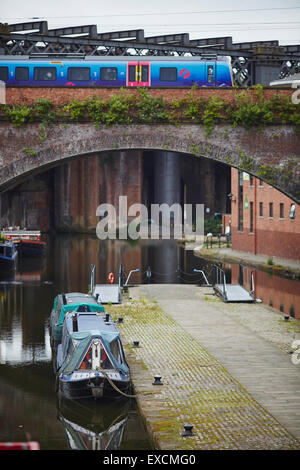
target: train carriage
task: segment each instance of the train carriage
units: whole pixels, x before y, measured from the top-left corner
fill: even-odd
[[[0,56],[0,79],[10,86],[59,86],[66,87],[70,86],[125,87],[191,87],[195,85],[207,87],[232,87],[233,83],[230,58],[226,57],[219,57],[208,59],[204,59],[200,57],[186,57],[112,56],[100,57],[91,56],[71,58],[67,55],[63,57],[15,56]]]

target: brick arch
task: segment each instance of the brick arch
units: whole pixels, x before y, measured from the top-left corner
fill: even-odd
[[[291,126],[270,126],[259,133],[255,130],[249,131],[238,127],[234,129],[229,125],[218,125],[208,137],[204,128],[198,125],[121,125],[107,128],[101,127],[97,129],[92,123],[55,124],[43,131],[41,124],[36,123],[28,124],[16,129],[10,123],[1,123],[0,128],[0,192],[29,175],[76,157],[97,153],[121,150],[160,150],[200,156],[243,169],[264,180],[261,170],[267,167],[277,170],[272,182],[273,186],[297,202],[300,200],[299,187],[299,172],[300,138]]]

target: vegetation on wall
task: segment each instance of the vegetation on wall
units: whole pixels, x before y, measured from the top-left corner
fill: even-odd
[[[161,123],[170,123],[174,124],[187,123],[196,123],[204,127],[208,136],[216,124],[225,123],[246,128],[256,127],[260,129],[270,124],[290,124],[300,128],[300,105],[294,105],[289,97],[278,94],[274,95],[269,99],[265,99],[262,85],[243,90],[237,94],[234,101],[230,103],[213,95],[207,99],[196,96],[195,89],[191,89],[188,97],[169,102],[160,97],[153,97],[149,89],[140,88],[138,94],[130,94],[121,89],[119,94],[113,94],[109,99],[105,100],[95,97],[80,101],[74,99],[69,103],[56,106],[50,100],[40,98],[32,106],[20,105],[1,105],[0,116],[1,120],[10,120],[17,128],[27,122],[39,121],[48,124],[55,122],[94,122],[96,126],[103,125],[109,126],[121,124],[140,123],[154,124]]]
[[[55,106],[51,100],[41,98],[31,105],[0,105],[0,120],[11,122],[17,127],[33,122],[41,122],[39,140],[44,141],[47,137],[47,129],[55,122],[64,124],[74,122],[93,122],[96,127],[103,126],[111,126],[123,124],[169,124],[178,125],[186,123],[197,124],[203,127],[208,138],[217,124],[229,124],[233,127],[238,126],[248,129],[255,128],[259,133],[265,126],[285,124],[294,125],[296,132],[300,131],[300,104],[296,105],[292,103],[291,97],[276,93],[266,100],[263,87],[259,85],[243,89],[236,93],[232,102],[225,101],[214,95],[207,99],[196,95],[196,88],[192,88],[186,97],[169,101],[161,97],[152,96],[151,89],[139,88],[137,93],[132,94],[130,90],[121,89],[116,93],[112,94],[108,100],[94,97],[81,101],[74,99],[70,102]],[[296,162],[289,158],[279,167],[269,166],[257,162],[251,157],[245,155],[240,148],[237,160],[233,161],[231,156],[224,157],[227,163],[247,172],[255,174],[262,179],[272,185],[280,182],[284,187],[291,180]],[[190,152],[197,156],[201,154],[201,147],[191,142]],[[32,155],[37,151],[24,148],[23,152]],[[228,128],[224,135],[224,139],[229,139]],[[169,149],[166,141],[164,148]]]

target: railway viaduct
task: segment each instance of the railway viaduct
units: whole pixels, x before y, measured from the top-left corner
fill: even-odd
[[[41,139],[41,123],[27,123],[17,128],[8,122],[0,122],[0,192],[4,191],[32,175],[80,156],[85,157],[95,154],[120,151],[127,152],[135,150],[157,151],[202,157],[229,165],[248,172],[266,181],[299,203],[300,199],[299,185],[300,136],[294,126],[286,125],[265,126],[261,131],[255,128],[248,130],[238,126],[234,128],[228,124],[216,125],[209,137],[201,124],[185,123],[180,125],[162,124],[137,124],[95,127],[91,122],[71,122],[57,123],[45,129],[43,139]],[[30,104],[40,97],[47,98],[51,97],[54,102],[67,102],[74,98],[82,100],[95,94],[102,97],[118,91],[114,90],[86,89],[80,88],[73,89],[25,88],[7,88],[7,104]],[[230,102],[240,89],[200,89],[196,92],[201,98],[213,93],[217,96]],[[186,89],[168,90],[157,89],[150,92],[169,100],[186,96],[191,91]],[[274,90],[265,90],[266,97],[273,93],[291,94],[291,90]]]

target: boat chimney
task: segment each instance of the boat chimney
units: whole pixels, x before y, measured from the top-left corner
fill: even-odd
[[[78,330],[78,320],[77,313],[74,313],[73,317],[72,318],[73,328],[73,332],[77,332]]]

